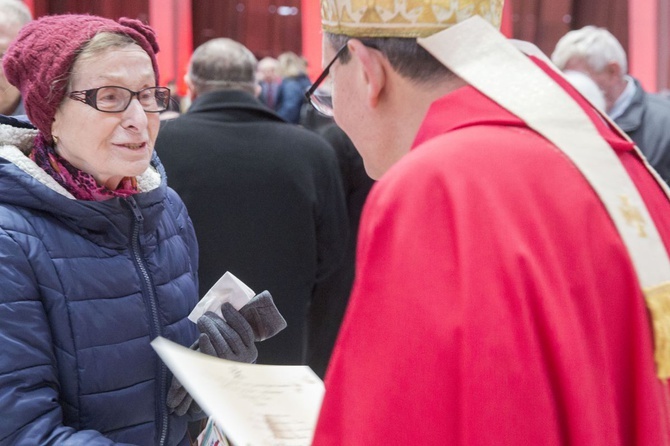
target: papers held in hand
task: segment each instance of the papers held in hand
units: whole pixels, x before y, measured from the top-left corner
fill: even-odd
[[[206,413],[211,416],[235,446],[309,446],[311,442],[324,392],[324,384],[308,366],[282,366],[239,363],[217,358],[199,353],[159,337],[152,341],[152,346],[188,392]]]

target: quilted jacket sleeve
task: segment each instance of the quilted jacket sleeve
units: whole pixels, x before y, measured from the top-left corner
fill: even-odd
[[[95,431],[77,431],[63,425],[61,409],[59,403],[59,383],[57,377],[53,342],[45,308],[39,297],[40,291],[35,274],[40,272],[28,260],[23,248],[14,240],[13,236],[25,238],[27,250],[37,246],[40,241],[26,234],[9,234],[2,229],[0,236],[0,316],[0,445],[57,445],[61,444],[98,446],[116,444]]]

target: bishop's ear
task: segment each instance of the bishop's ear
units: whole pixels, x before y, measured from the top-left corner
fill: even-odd
[[[371,107],[376,107],[385,85],[387,75],[386,71],[389,67],[384,55],[378,50],[366,46],[358,40],[353,39],[348,42],[350,52],[353,58],[357,59],[366,89],[366,100]]]

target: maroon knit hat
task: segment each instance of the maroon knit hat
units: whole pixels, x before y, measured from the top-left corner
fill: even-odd
[[[8,81],[19,89],[29,118],[48,143],[52,140],[51,127],[57,109],[66,93],[67,81],[79,50],[99,32],[111,32],[129,36],[150,56],[158,85],[158,68],[155,54],[160,50],[153,29],[137,20],[122,18],[117,22],[109,19],[90,15],[66,14],[62,15],[45,16],[24,26],[3,57],[3,68]]]

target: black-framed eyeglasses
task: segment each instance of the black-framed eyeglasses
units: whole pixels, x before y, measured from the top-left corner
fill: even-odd
[[[79,91],[72,91],[68,96],[69,98],[86,104],[94,108],[99,111],[107,113],[118,113],[126,110],[135,96],[145,112],[155,113],[165,111],[168,107],[170,99],[170,89],[166,87],[150,87],[135,91],[119,86],[103,86],[97,88]]]
[[[339,49],[333,58],[309,89],[306,91],[305,96],[312,106],[320,113],[326,116],[333,117],[333,108],[332,95],[330,88],[326,89],[318,89],[324,80],[328,77],[330,68],[335,62],[347,49],[347,42]]]

